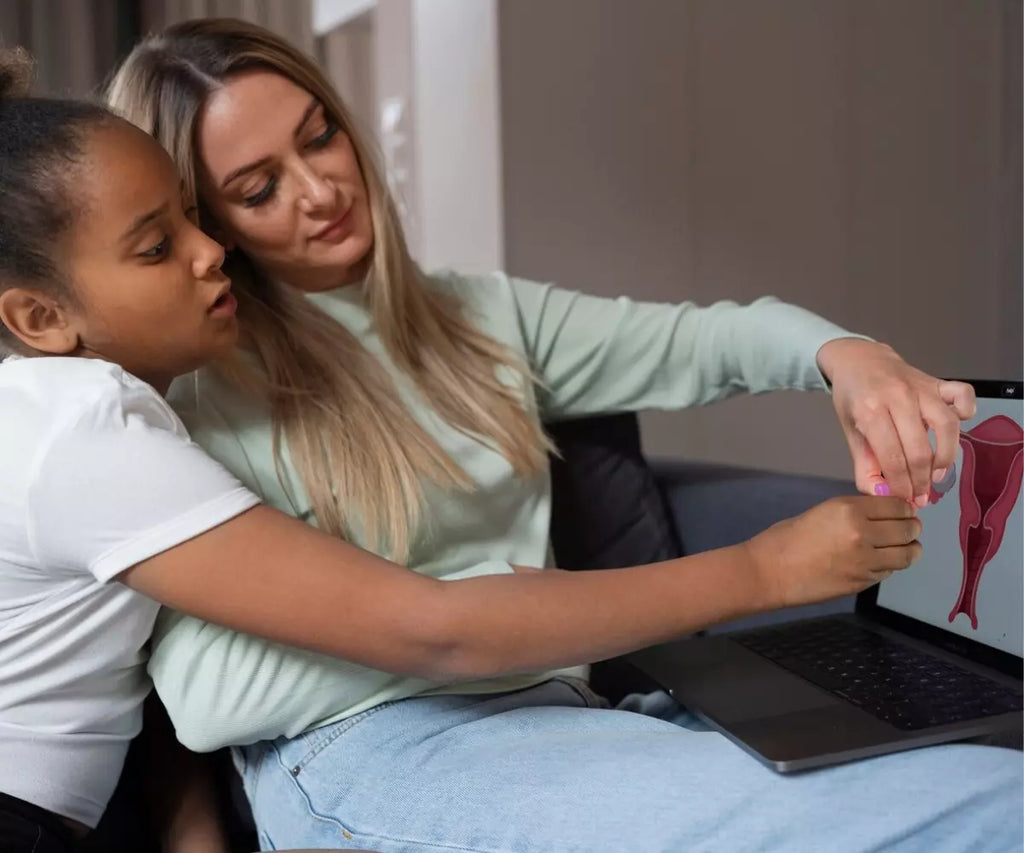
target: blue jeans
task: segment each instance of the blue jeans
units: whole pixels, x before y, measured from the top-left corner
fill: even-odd
[[[582,682],[557,679],[516,693],[419,697],[382,705],[347,720],[295,737],[235,749],[235,759],[256,818],[262,849],[297,847],[448,853],[569,853],[695,851],[870,851],[1021,851],[1024,841],[1022,756],[1014,750],[968,745],[938,746],[791,776],[778,776],[659,693],[626,699],[631,710],[611,709]]]

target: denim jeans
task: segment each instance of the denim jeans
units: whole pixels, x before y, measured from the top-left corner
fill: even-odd
[[[322,847],[417,853],[552,853],[746,851],[869,851],[1021,851],[1024,842],[1022,756],[1014,750],[972,745],[948,745],[906,752],[795,775],[780,776],[673,704],[664,693],[628,698],[625,707],[611,709],[581,681],[553,680],[519,692],[490,695],[425,696],[384,704],[349,719],[298,736],[234,749],[235,760],[256,818],[262,848]]]

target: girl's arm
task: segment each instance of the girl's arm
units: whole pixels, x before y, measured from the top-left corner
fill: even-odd
[[[573,573],[553,571],[491,575],[446,582],[425,577],[320,532],[302,522],[264,506],[255,507],[179,545],[136,564],[119,576],[125,584],[171,607],[229,628],[334,656],[377,669],[446,682],[519,672],[529,672],[595,661],[672,639],[718,622],[787,605],[823,600],[861,590],[916,558],[919,523],[905,502],[895,498],[838,498],[770,529],[744,545],[637,568]]]

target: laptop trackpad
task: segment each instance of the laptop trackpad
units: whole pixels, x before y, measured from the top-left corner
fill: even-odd
[[[640,665],[670,689],[681,705],[692,707],[723,723],[735,722],[817,709],[844,704],[840,700],[733,641],[722,638],[707,638],[678,646],[665,677],[660,678],[647,667]]]

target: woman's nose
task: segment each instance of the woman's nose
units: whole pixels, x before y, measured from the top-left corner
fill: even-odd
[[[336,192],[332,182],[307,165],[301,172],[300,179],[299,206],[302,211],[307,213],[326,208],[332,208],[336,201]]]

